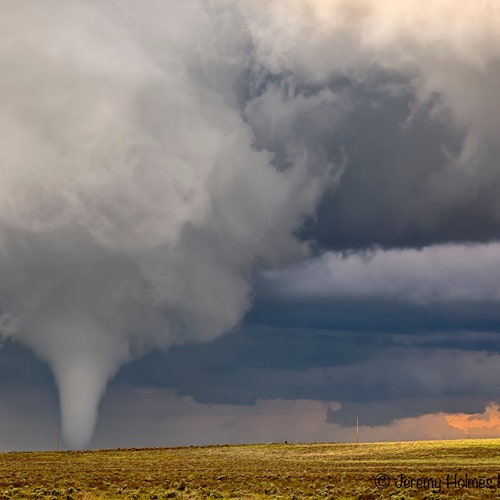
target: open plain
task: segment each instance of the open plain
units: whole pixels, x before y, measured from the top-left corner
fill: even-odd
[[[106,498],[158,499],[163,498],[287,498],[373,499],[498,498],[500,491],[500,439],[478,439],[474,440],[350,444],[342,443],[235,445],[222,446],[44,452],[13,452],[0,454],[0,499],[25,498],[83,499]]]

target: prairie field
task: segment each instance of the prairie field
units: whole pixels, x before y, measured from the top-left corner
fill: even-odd
[[[42,452],[13,452],[0,454],[0,499],[26,498],[77,499],[152,499],[171,498],[186,499],[209,498],[260,499],[269,498],[292,499],[379,499],[498,498],[500,494],[500,439],[479,439],[473,440],[346,444],[341,443],[234,445],[145,449]]]

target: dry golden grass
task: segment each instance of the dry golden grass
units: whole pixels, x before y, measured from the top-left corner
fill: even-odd
[[[499,498],[500,439],[483,440],[435,441],[395,443],[339,444],[280,444],[88,451],[10,453],[0,454],[0,499],[22,498],[87,499],[234,498],[336,498],[383,499],[420,498]],[[386,478],[380,474],[387,474],[391,484],[383,488]],[[401,477],[407,480],[406,485],[396,483]]]

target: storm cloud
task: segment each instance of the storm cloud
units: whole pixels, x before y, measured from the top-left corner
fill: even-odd
[[[50,364],[58,386],[64,436],[69,446],[82,447],[90,442],[106,385],[125,363],[154,352],[117,376],[130,385],[165,385],[207,403],[254,402],[263,399],[338,401],[399,397],[431,398],[443,393],[458,397],[474,390],[482,399],[462,410],[478,412],[495,390],[476,391],[496,369],[487,347],[455,349],[439,344],[439,331],[454,332],[459,342],[475,331],[494,336],[498,328],[497,243],[500,227],[500,140],[498,87],[500,83],[500,9],[494,1],[290,0],[104,2],[51,0],[47,2],[1,3],[0,88],[2,148],[0,152],[0,324],[2,336],[24,344]],[[396,344],[379,356],[375,345],[395,336],[412,344],[399,390],[384,371],[373,377],[378,365],[400,370]],[[211,386],[201,386],[206,353],[219,348],[222,361]],[[192,380],[183,380],[182,366],[170,371],[168,353],[193,353]],[[279,357],[266,356],[265,328],[281,328]],[[449,374],[484,359],[468,381],[432,368],[447,366]],[[317,330],[331,331],[326,355],[306,357],[323,343]],[[241,343],[237,366],[231,359],[231,342]],[[262,366],[245,368],[255,356],[247,350],[254,347]],[[374,349],[354,348],[353,337],[361,345],[374,338]],[[422,389],[421,369],[431,377]],[[293,353],[298,344],[309,349]],[[424,338],[435,346],[423,348]],[[490,346],[497,341],[480,337]]]

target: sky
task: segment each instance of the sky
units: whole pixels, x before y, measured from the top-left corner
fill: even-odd
[[[64,449],[269,442],[354,441],[359,420],[361,441],[379,441],[500,436],[500,178],[500,5],[494,0],[193,0],[19,1],[0,1],[0,133],[3,138],[0,159],[0,451],[55,448],[59,426]]]

